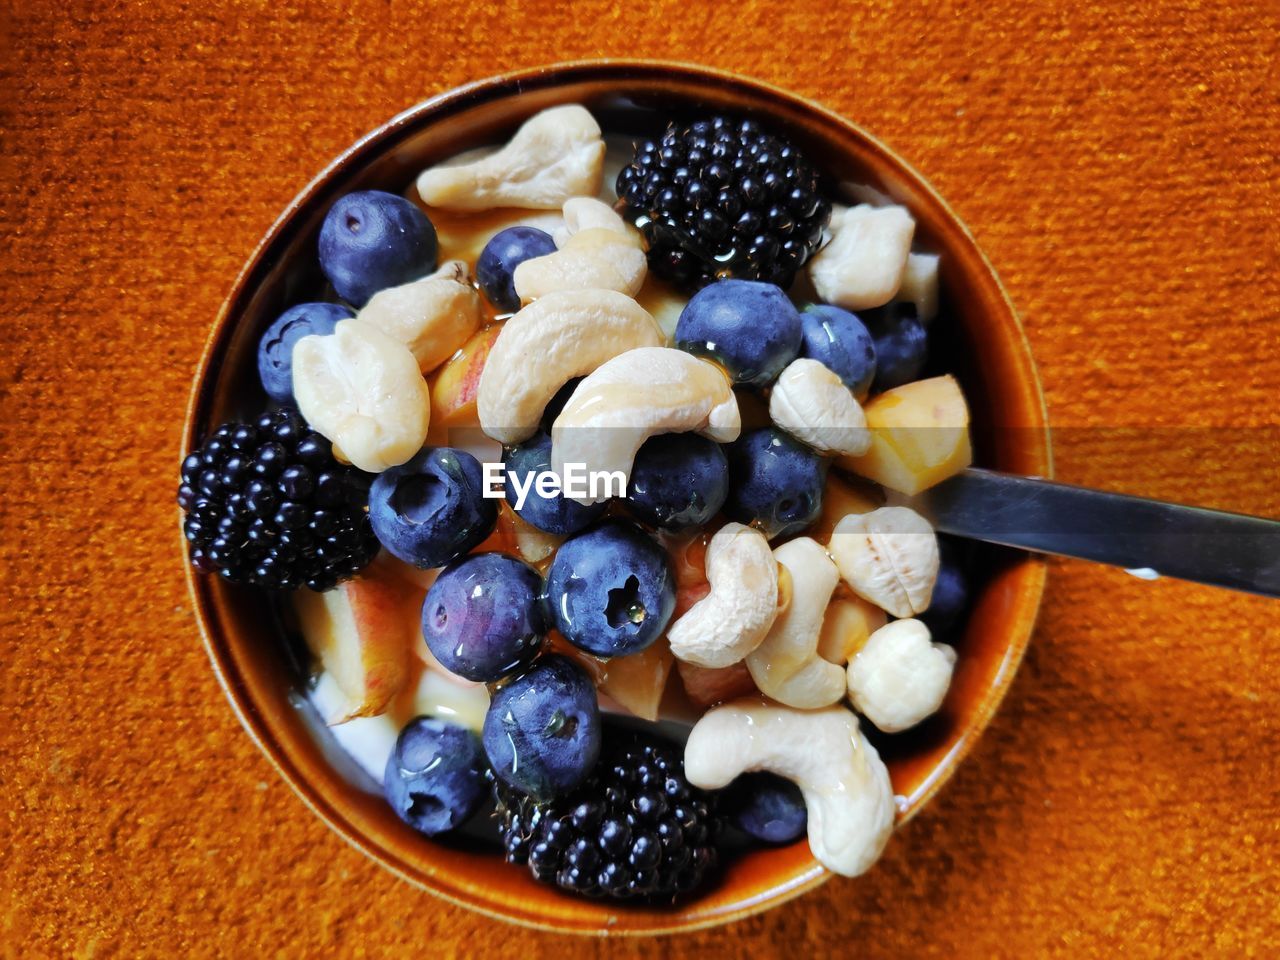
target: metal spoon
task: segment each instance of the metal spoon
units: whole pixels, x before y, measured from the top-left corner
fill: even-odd
[[[914,498],[913,505],[941,531],[983,541],[1108,564],[1273,597],[1280,597],[1280,521],[1077,487],[1045,480],[971,468]]]

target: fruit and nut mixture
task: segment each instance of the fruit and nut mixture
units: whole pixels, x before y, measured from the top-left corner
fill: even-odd
[[[833,206],[819,172],[792,143],[752,120],[718,116],[672,123],[657,139],[606,138],[588,109],[572,104],[533,115],[501,149],[463,155],[423,172],[405,195],[367,189],[340,197],[324,219],[316,251],[328,285],[318,300],[289,306],[262,334],[257,361],[266,401],[257,419],[222,425],[182,462],[179,498],[195,569],[278,593],[315,661],[310,700],[405,824],[430,837],[493,822],[508,858],[542,881],[583,895],[669,902],[713,879],[716,862],[746,843],[787,844],[804,835],[821,864],[850,877],[871,867],[889,838],[896,809],[891,780],[863,725],[889,735],[917,725],[942,705],[957,655],[945,640],[966,606],[966,574],[956,554],[910,506],[910,497],[970,463],[967,406],[951,376],[920,379],[938,300],[938,256],[914,250],[911,212],[864,187],[862,204]],[[557,484],[575,468],[621,483]]]

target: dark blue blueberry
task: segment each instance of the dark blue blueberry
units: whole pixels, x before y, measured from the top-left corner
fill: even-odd
[[[294,345],[306,335],[331,335],[337,323],[356,315],[348,307],[338,304],[318,302],[297,305],[285,310],[266,330],[259,343],[257,359],[260,379],[264,389],[271,398],[280,403],[292,403],[292,353]]]
[[[670,531],[681,531],[705,525],[722,507],[728,494],[728,466],[723,450],[713,441],[693,433],[676,433],[651,437],[638,451],[629,480],[627,499],[633,514],[643,522]]]
[[[736,779],[721,795],[721,810],[735,826],[753,838],[772,844],[784,844],[796,840],[805,832],[807,825],[807,809],[800,789],[790,781],[767,772],[745,774]]]
[[[853,313],[831,305],[817,304],[807,307],[801,314],[803,344],[800,352],[801,356],[819,361],[839,376],[860,401],[866,398],[876,373],[876,353],[872,337],[863,322]]]
[[[957,624],[969,603],[969,584],[961,548],[950,540],[939,538],[940,566],[929,606],[918,618],[928,627],[935,640],[944,639]]]
[[[545,231],[529,226],[512,226],[494,235],[485,246],[476,262],[476,277],[482,291],[497,308],[509,313],[520,309],[520,299],[515,290],[513,276],[515,268],[524,261],[553,253],[556,249],[554,239]]]
[[[725,447],[729,465],[730,488],[724,511],[732,519],[757,526],[769,539],[800,532],[816,520],[821,510],[827,467],[827,462],[808,447],[773,426],[743,432],[738,440]]]
[[[607,502],[589,505],[584,505],[558,494],[544,498],[528,478],[532,474],[535,478],[551,469],[551,437],[542,431],[528,440],[504,451],[504,463],[507,474],[504,487],[506,500],[520,517],[533,526],[550,533],[563,536],[580,531],[602,516],[608,506]],[[523,505],[518,507],[517,479],[521,485],[528,484]]]
[[[547,576],[547,602],[560,632],[575,646],[601,658],[634,653],[649,647],[666,628],[675,607],[675,582],[667,552],[633,523],[609,519],[569,539],[558,549]]]
[[[574,378],[561,387],[547,404],[542,415],[541,428],[549,432],[555,420],[567,404],[573,393],[584,378]]]
[[[457,828],[474,815],[486,798],[490,790],[485,771],[485,761],[479,738],[467,728],[420,716],[408,724],[400,734],[384,772],[384,795],[400,819],[424,834],[434,836]]]
[[[372,483],[369,493],[369,516],[375,534],[384,547],[399,559],[424,569],[441,566],[468,552],[490,535],[497,521],[497,500],[483,497],[482,469],[475,457],[464,451],[447,447],[427,447],[406,463],[382,472]]]
[[[480,682],[494,682],[531,662],[539,650],[546,627],[541,601],[542,579],[538,572],[519,559],[494,552],[464,557],[443,570],[426,594],[421,617],[422,634],[432,653],[447,670],[467,679]]]
[[[865,317],[868,329],[873,338],[876,360],[875,378],[872,389],[878,393],[919,379],[927,357],[927,332],[910,305],[892,304]]]
[[[772,284],[746,280],[726,279],[709,284],[691,298],[678,319],[675,340],[678,347],[692,353],[710,356],[723,364],[736,382],[752,386],[764,386],[773,381],[798,354],[801,344],[801,320],[798,312],[783,290]]]
[[[588,777],[600,752],[601,726],[595,686],[583,668],[561,655],[547,655],[536,661],[530,668],[501,686],[493,695],[485,720],[482,733],[485,752],[495,775],[512,787],[542,802],[571,791]]]
[[[340,297],[359,307],[363,306],[378,291],[415,280],[433,272],[437,265],[437,234],[429,219],[417,206],[400,196],[380,191],[358,191],[340,198],[330,209],[322,225],[319,238],[319,258],[321,267]]]

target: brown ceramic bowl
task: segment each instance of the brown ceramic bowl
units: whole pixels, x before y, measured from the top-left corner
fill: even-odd
[[[1023,331],[995,274],[963,224],[926,182],[907,163],[854,124],[809,101],[765,84],[694,66],[642,61],[609,61],[561,65],[488,79],[442,94],[394,118],[347,150],[292,201],[249,258],[214,325],[194,386],[186,421],[185,449],[190,449],[219,421],[249,413],[261,397],[255,375],[255,345],[262,328],[288,305],[315,297],[323,284],[314,255],[319,227],[329,206],[346,192],[374,187],[401,192],[422,168],[469,147],[501,141],[527,116],[551,105],[579,101],[592,109],[607,130],[652,129],[666,109],[716,110],[756,116],[787,135],[838,182],[874,184],[913,211],[922,248],[942,253],[942,281],[947,367],[960,378],[971,406],[978,463],[1004,471],[1046,476],[1052,471],[1040,388]],[[433,893],[496,918],[547,929],[597,935],[630,935],[698,929],[756,913],[815,887],[828,878],[802,840],[785,848],[754,852],[730,863],[717,883],[674,908],[660,909],[571,898],[534,882],[526,871],[505,865],[496,852],[428,841],[400,822],[380,796],[353,785],[324,730],[301,701],[302,679],[263,596],[187,569],[194,608],[215,670],[243,724],[295,792],[342,837],[398,875]],[[899,800],[899,823],[915,815],[956,768],[986,726],[1012,678],[1031,633],[1045,581],[1045,565],[1036,559],[991,551],[982,557],[982,577],[962,639],[954,682],[942,711],[911,735],[879,739]]]

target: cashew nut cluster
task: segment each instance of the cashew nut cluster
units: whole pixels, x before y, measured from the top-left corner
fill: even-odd
[[[742,660],[761,644],[777,616],[779,591],[778,565],[763,533],[732,521],[716,532],[708,543],[705,559],[706,576],[710,586],[710,593],[694,605],[669,627],[667,637],[672,652],[677,659],[707,668],[727,667]]]
[[[546,404],[568,380],[588,374],[613,357],[639,347],[654,347],[663,342],[663,335],[652,317],[631,298],[612,290],[568,290],[549,293],[519,311],[505,323],[487,358],[478,386],[477,411],[481,427],[488,436],[504,444],[516,444],[535,433]]]
[[[877,307],[889,302],[899,291],[907,263],[914,231],[914,221],[906,209],[899,206],[876,207],[863,204],[850,208],[835,208],[830,219],[831,241],[811,259],[808,270],[815,289],[822,301],[853,310]]]
[[[504,147],[479,159],[461,164],[442,164],[424,171],[417,180],[418,191],[426,205],[458,210],[484,210],[500,207],[516,207],[530,209],[559,209],[569,198],[599,193],[605,150],[600,128],[586,108],[575,104],[546,109],[527,120]]]
[[[801,790],[808,811],[808,839],[813,854],[828,870],[852,878],[866,872],[881,855],[892,832],[895,814],[894,797],[887,770],[876,751],[861,732],[857,717],[840,705],[806,712],[779,706],[757,698],[747,698],[712,709],[697,722],[690,733],[685,750],[685,773],[691,784],[706,789],[721,789],[742,773],[765,770],[793,781]]]
[[[859,456],[869,450],[872,439],[862,407],[854,395],[837,375],[818,360],[800,357],[785,368],[773,386],[769,402],[769,414],[774,423],[798,439],[822,453]]]
[[[956,659],[955,649],[947,645],[932,642],[928,627],[917,619],[895,620],[876,631],[850,661],[847,670],[847,682],[850,699],[857,710],[878,728],[887,733],[899,732],[914,726],[938,710],[949,688]]]
[[[912,509],[905,507],[882,507],[868,513],[845,516],[836,526],[829,541],[828,549],[846,583],[858,595],[901,619],[909,618],[925,611],[929,606],[940,563],[937,537],[928,521]]]
[[[430,417],[430,395],[417,360],[408,347],[365,320],[354,318],[340,321],[331,335],[308,335],[297,342],[292,355],[294,392],[301,414],[313,428],[333,443],[334,454],[366,472],[377,473],[407,461],[420,450],[426,439]]]
[[[730,380],[718,366],[678,349],[662,347],[642,347],[624,352],[606,361],[580,383],[552,427],[552,470],[563,477],[566,463],[583,464],[587,472],[619,472],[628,480],[637,451],[651,435],[676,432],[697,432],[721,444],[738,438],[742,422]],[[579,501],[589,503],[608,498],[607,492],[592,497],[589,493]]]
[[[481,325],[482,307],[478,292],[470,283],[467,265],[455,259],[444,264],[430,276],[376,293],[359,313],[358,318],[373,325],[410,348],[423,372],[430,371],[454,354]]]
[[[746,657],[746,664],[754,682],[761,692],[784,705],[801,708],[825,707],[843,698],[846,685],[845,672],[841,667],[822,658],[817,652],[824,618],[831,596],[839,581],[839,572],[823,547],[811,538],[800,537],[777,548],[773,554],[775,561],[789,571],[792,593],[789,606],[776,619],[761,644]]]

